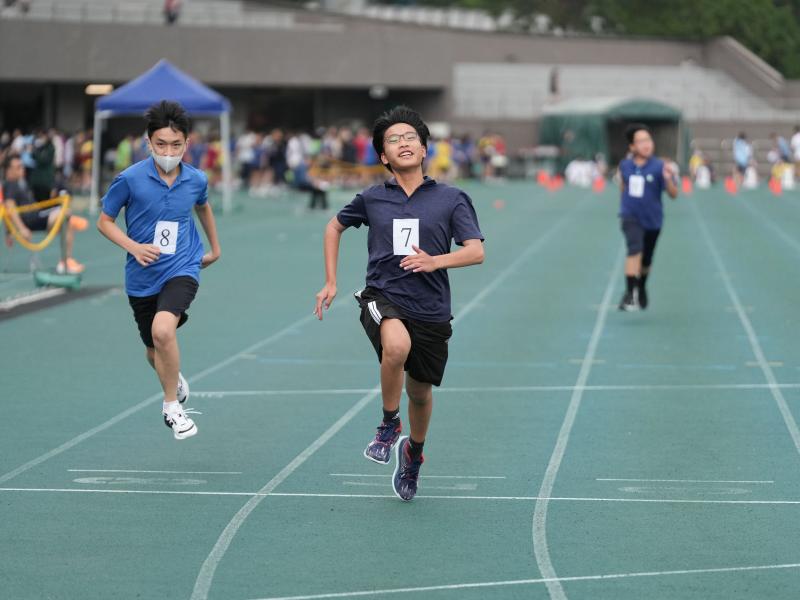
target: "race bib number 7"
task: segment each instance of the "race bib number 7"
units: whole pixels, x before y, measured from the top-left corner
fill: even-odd
[[[393,247],[395,255],[411,255],[416,253],[411,246],[415,245],[419,248],[419,219],[393,219]]]
[[[629,176],[628,187],[629,195],[634,198],[642,198],[644,195],[645,184],[645,180],[644,176],[637,174]]]
[[[178,234],[178,223],[169,221],[159,221],[156,226],[155,231],[153,245],[160,249],[162,254],[175,254],[176,250]]]

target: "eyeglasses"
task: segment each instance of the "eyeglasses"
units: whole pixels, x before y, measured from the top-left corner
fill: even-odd
[[[417,140],[419,138],[418,134],[414,131],[410,131],[403,134],[394,134],[389,136],[385,138],[386,143],[391,144],[395,144],[400,143],[401,139],[409,142]]]

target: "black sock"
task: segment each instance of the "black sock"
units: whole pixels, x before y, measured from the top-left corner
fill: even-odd
[[[635,276],[627,276],[626,274],[627,294],[632,295],[637,285],[638,278]]]
[[[412,461],[418,460],[422,454],[423,450],[424,442],[418,442],[414,441],[410,436],[409,441],[408,447],[409,455]]]
[[[385,409],[383,409],[383,418],[384,422],[388,423],[393,421],[398,422],[400,421],[399,414],[399,409],[392,411],[388,411]]]
[[[648,275],[649,274],[641,274],[639,280],[639,286],[640,288],[644,288]]]

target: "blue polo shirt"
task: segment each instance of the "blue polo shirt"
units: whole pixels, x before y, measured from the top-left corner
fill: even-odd
[[[663,224],[663,210],[661,196],[666,186],[663,176],[664,162],[657,158],[651,157],[643,166],[636,165],[632,159],[624,159],[619,166],[619,173],[624,186],[621,198],[620,217],[634,219],[645,229],[650,230],[660,229]],[[631,177],[636,178],[632,182]]]
[[[445,268],[429,273],[414,273],[399,267],[404,255],[395,254],[396,244],[407,242],[409,231],[399,231],[396,220],[402,220],[403,224],[413,222],[418,228],[419,248],[432,256],[450,253],[452,242],[462,246],[465,240],[476,239],[483,240],[472,201],[463,191],[425,177],[424,181],[409,197],[394,179],[367,189],[358,195],[337,214],[338,221],[345,227],[368,225],[368,262],[366,285],[377,289],[411,319],[428,322],[446,322],[452,318],[449,279]]]
[[[102,211],[115,220],[123,206],[128,237],[139,243],[168,246],[172,235],[177,234],[174,240],[174,253],[167,254],[163,251],[155,262],[145,267],[141,266],[132,255],[127,254],[126,271],[126,293],[131,296],[143,297],[158,294],[166,282],[178,276],[189,276],[199,281],[200,264],[204,251],[192,214],[192,209],[207,202],[207,177],[203,172],[182,161],[180,167],[181,171],[171,188],[158,175],[154,159],[150,157],[133,165],[118,175],[111,184],[102,201]],[[159,232],[155,230],[160,223]]]

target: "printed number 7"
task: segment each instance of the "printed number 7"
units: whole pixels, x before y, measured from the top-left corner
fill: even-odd
[[[409,243],[412,228],[403,228],[402,227],[401,232],[406,231],[408,232],[407,237],[407,239],[405,245],[407,247]]]

